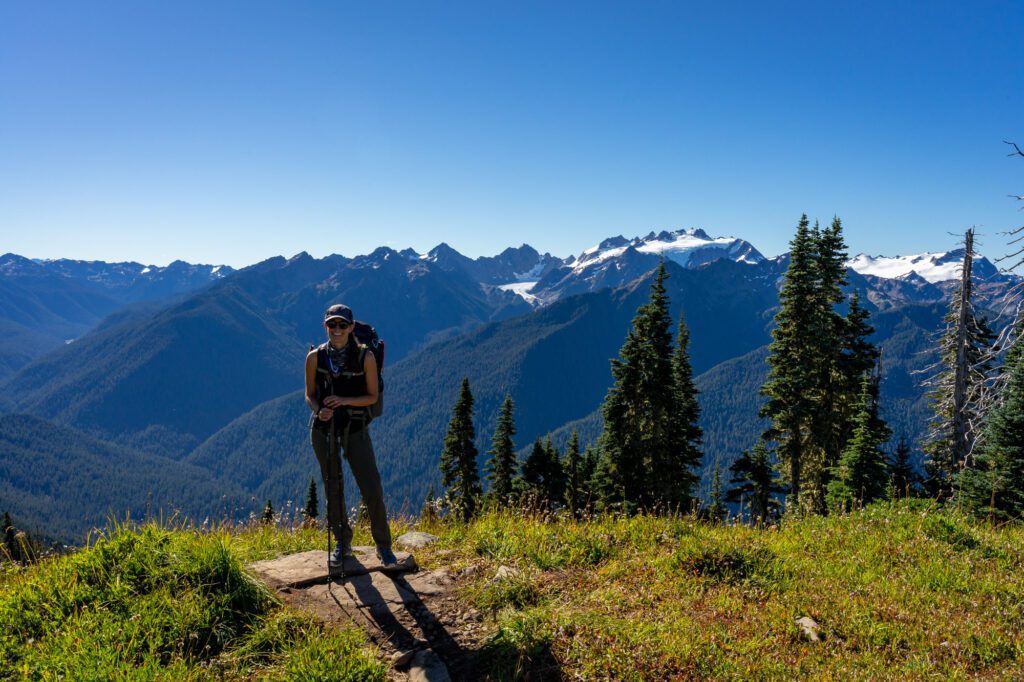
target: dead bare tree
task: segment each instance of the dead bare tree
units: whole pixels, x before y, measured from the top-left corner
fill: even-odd
[[[964,235],[964,255],[958,288],[953,297],[946,318],[946,327],[939,339],[939,360],[925,371],[931,376],[922,383],[929,388],[933,416],[924,447],[927,456],[925,464],[929,477],[928,486],[933,494],[946,498],[951,492],[955,475],[969,464],[979,432],[992,378],[992,363],[990,355],[994,337],[983,317],[979,318],[974,308],[973,297],[974,228],[970,228]]]

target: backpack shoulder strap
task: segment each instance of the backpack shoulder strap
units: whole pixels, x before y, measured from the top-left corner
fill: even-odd
[[[327,342],[325,342],[316,348],[317,356],[316,355],[317,363],[316,372],[324,374],[330,374],[327,368],[326,355]]]

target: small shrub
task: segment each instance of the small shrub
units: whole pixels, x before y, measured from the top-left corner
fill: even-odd
[[[531,579],[522,575],[516,575],[505,578],[493,580],[482,588],[472,598],[474,605],[478,608],[495,612],[505,608],[510,608],[518,610],[538,604],[539,598],[539,591]]]
[[[976,549],[980,543],[970,532],[952,519],[944,515],[930,515],[925,518],[922,527],[923,533],[935,541],[949,544],[953,549],[960,551]]]
[[[548,622],[540,614],[522,613],[504,622],[499,629],[485,644],[481,651],[480,660],[487,661],[487,679],[496,681],[513,680],[561,680],[558,663],[552,653],[553,632]]]
[[[672,567],[716,583],[738,584],[752,582],[764,587],[775,586],[784,576],[784,571],[776,556],[770,550],[763,548],[697,548],[690,546],[682,548],[673,555],[671,562]]]

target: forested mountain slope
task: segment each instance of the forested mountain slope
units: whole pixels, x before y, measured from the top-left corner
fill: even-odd
[[[139,520],[148,514],[169,518],[178,511],[200,524],[206,516],[216,521],[252,508],[251,500],[236,486],[215,481],[204,469],[98,440],[79,431],[25,415],[2,415],[0,419],[0,511],[8,511],[24,521],[29,530],[39,530],[62,541],[82,544],[89,529],[106,526],[109,515],[123,519],[128,512]]]

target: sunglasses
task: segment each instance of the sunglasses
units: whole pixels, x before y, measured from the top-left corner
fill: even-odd
[[[342,319],[332,319],[325,322],[326,326],[330,329],[338,328],[343,329],[348,328],[351,324],[351,323]]]

